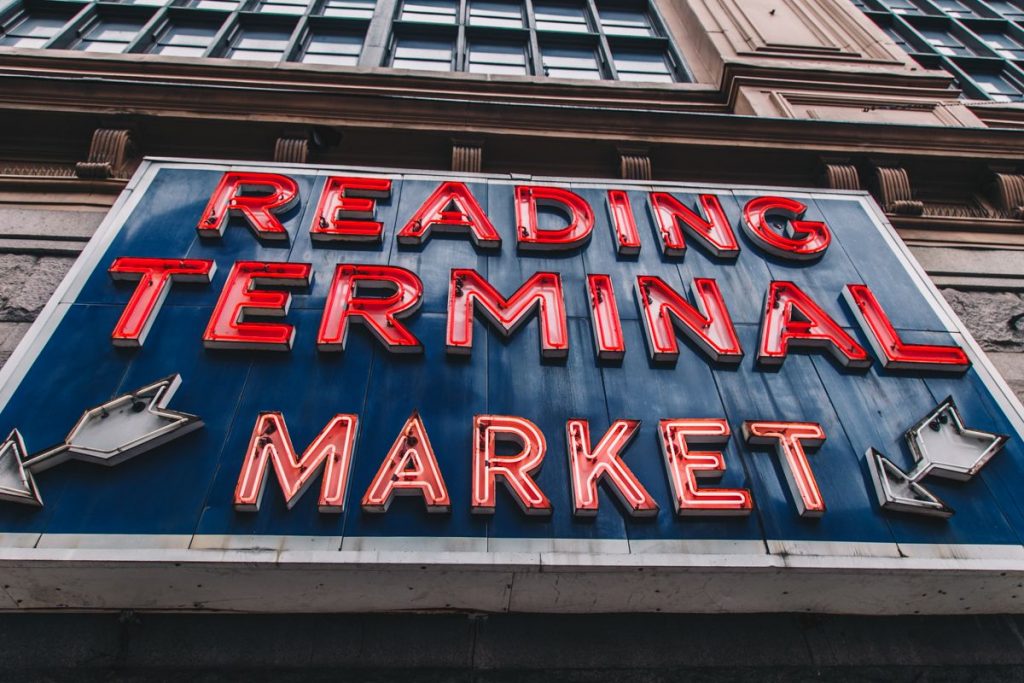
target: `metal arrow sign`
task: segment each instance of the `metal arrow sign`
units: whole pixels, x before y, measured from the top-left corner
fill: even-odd
[[[959,481],[967,481],[974,477],[1008,440],[1008,436],[965,427],[952,397],[947,397],[936,409],[907,431],[905,435],[916,465],[908,474],[874,448],[869,448],[866,455],[872,480],[880,504],[883,509],[949,518],[955,512],[919,482],[931,475]]]
[[[34,479],[34,474],[73,459],[114,466],[199,428],[204,424],[198,416],[165,408],[182,382],[180,375],[175,374],[116,397],[96,407],[86,410],[61,444],[29,456],[20,433],[15,429],[0,446],[0,499],[42,507],[42,500]]]

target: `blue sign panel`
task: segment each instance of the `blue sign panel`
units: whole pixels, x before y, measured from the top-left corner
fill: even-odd
[[[45,545],[120,534],[192,549],[241,547],[250,538],[301,539],[322,549],[571,550],[590,554],[699,551],[897,557],[945,548],[964,558],[1002,547],[1019,551],[1024,533],[1024,457],[1019,406],[866,195],[762,188],[447,176],[357,169],[222,166],[167,161],[146,163],[0,376],[0,428],[12,434],[0,449],[0,541]]]

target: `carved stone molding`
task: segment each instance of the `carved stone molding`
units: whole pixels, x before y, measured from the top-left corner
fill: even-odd
[[[849,190],[862,190],[859,176],[856,167],[847,161],[830,160],[824,162],[825,174],[825,180],[828,187],[832,189]]]
[[[621,179],[634,180],[653,180],[653,173],[651,159],[646,150],[628,149],[619,149],[620,167],[619,171]]]
[[[482,172],[482,143],[478,141],[453,140],[452,145],[452,150],[451,169],[454,172],[465,173],[478,173]]]
[[[1024,217],[1024,175],[1009,173],[1003,173],[995,172],[994,177],[994,197],[999,211],[1007,217],[1019,219]]]
[[[896,165],[881,165],[876,167],[876,178],[880,200],[883,208],[888,213],[907,216],[921,216],[925,210],[923,202],[913,199],[909,176],[906,170]]]
[[[137,165],[138,158],[130,130],[101,128],[94,131],[87,161],[76,163],[75,172],[77,177],[87,179],[127,178]]]
[[[309,157],[309,141],[307,136],[283,136],[278,138],[275,143],[273,161],[280,163],[292,163],[303,164],[308,163]]]

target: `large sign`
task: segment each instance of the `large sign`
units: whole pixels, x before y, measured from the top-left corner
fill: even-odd
[[[276,609],[816,609],[862,611],[1013,611],[1024,562],[1024,460],[1020,408],[866,194],[781,189],[427,174],[360,169],[226,165],[147,161],[0,376],[0,521],[0,555],[10,607],[44,606]]]

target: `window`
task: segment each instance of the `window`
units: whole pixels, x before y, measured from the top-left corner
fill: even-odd
[[[892,38],[895,43],[907,52],[912,52],[916,51],[910,46],[905,38],[894,28],[890,26],[882,26],[883,30],[888,36]]]
[[[1024,42],[1014,37],[1000,33],[979,33],[985,44],[991,48],[998,54],[1005,59],[1018,60],[1024,60]]]
[[[645,11],[604,8],[599,7],[598,11],[602,28],[607,35],[634,36],[650,36],[655,35],[649,18]]]
[[[91,52],[120,53],[125,51],[130,43],[134,40],[145,23],[145,19],[138,17],[131,18],[127,17],[107,18],[102,17],[92,21],[86,28],[78,42],[73,45],[73,49]]]
[[[937,6],[951,16],[956,18],[965,17],[972,17],[976,16],[974,11],[959,0],[933,0]]]
[[[1024,100],[1024,96],[1018,86],[1012,82],[1005,75],[997,73],[986,73],[971,73],[970,76],[990,99],[1001,102],[1014,102]]]
[[[452,71],[453,52],[453,43],[437,40],[408,39],[400,38],[396,43],[391,66],[395,68],[418,69],[436,71]]]
[[[351,33],[338,33],[318,32],[311,35],[300,60],[305,63],[342,65],[353,66],[357,64],[363,41],[363,35]]]
[[[555,31],[579,33],[586,33],[590,30],[584,10],[582,6],[546,4],[535,3],[534,7],[537,29],[543,31]]]
[[[242,0],[192,0],[188,6],[198,9],[217,10],[227,11],[229,12],[239,9]]]
[[[256,11],[269,13],[300,15],[304,14],[309,4],[309,0],[260,0]]]
[[[925,29],[918,30],[925,39],[935,50],[941,54],[949,56],[969,56],[974,54],[973,50],[966,46],[960,39],[953,35],[948,31],[943,30]]]
[[[180,23],[167,25],[156,34],[153,46],[148,50],[152,53],[173,56],[203,57],[210,46],[214,37],[220,28],[220,24]]]
[[[1019,20],[1024,19],[1024,6],[1016,2],[1008,0],[989,0],[988,3],[993,9],[1007,19],[1012,19]]]
[[[243,28],[238,30],[231,41],[226,55],[232,59],[267,61],[275,62],[281,59],[290,37],[290,31],[276,28]]]
[[[9,26],[3,27],[0,31],[0,45],[12,47],[31,48],[40,48],[50,39],[57,35],[70,17],[70,15],[66,15],[42,13],[24,14],[16,16]]]
[[[522,5],[517,3],[494,2],[487,0],[471,0],[469,7],[469,23],[473,26],[484,26],[514,28],[523,28],[523,18]]]
[[[375,3],[373,0],[327,0],[321,11],[321,15],[329,17],[340,17],[356,19],[370,19],[373,15]]]
[[[456,3],[452,0],[405,0],[402,4],[400,19],[404,21],[412,21],[430,23],[452,24],[456,23]]]
[[[883,3],[896,14],[920,14],[921,12],[920,8],[910,0],[883,0]]]
[[[528,75],[526,52],[524,45],[477,42],[473,42],[469,45],[467,70],[474,73]]]
[[[591,49],[570,47],[542,47],[542,62],[545,75],[550,77],[598,80],[604,78],[597,59],[595,50]]]
[[[660,52],[621,51],[613,49],[614,64],[620,80],[627,81],[646,81],[670,83],[674,82],[672,66],[668,63],[666,55]]]

